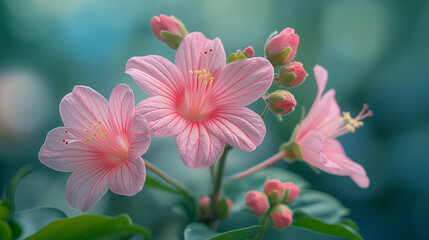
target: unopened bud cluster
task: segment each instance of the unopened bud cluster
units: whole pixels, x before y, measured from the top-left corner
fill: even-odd
[[[295,200],[298,196],[300,190],[294,183],[290,182],[283,183],[278,180],[268,180],[264,186],[264,192],[252,191],[254,190],[248,192],[245,197],[246,205],[250,212],[256,215],[261,216],[265,214],[269,214],[270,219],[273,225],[276,229],[280,229],[284,228],[288,226],[292,223],[292,212],[286,204],[288,204]]]
[[[232,209],[233,205],[233,203],[231,199],[221,197],[221,198],[218,199],[216,209],[216,218],[223,220],[229,215]],[[206,196],[202,197],[199,203],[198,209],[198,213],[197,211],[199,217],[203,222],[213,216],[210,216],[211,206],[211,200],[210,196],[206,195]]]
[[[154,33],[157,38],[161,41],[166,43],[170,48],[177,49],[183,39],[188,33],[184,25],[180,20],[173,16],[160,15],[160,17],[154,16],[151,21],[151,26]]]

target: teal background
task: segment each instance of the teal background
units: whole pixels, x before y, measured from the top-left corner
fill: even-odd
[[[288,139],[301,114],[301,107],[309,108],[316,95],[316,86],[312,68],[316,63],[324,66],[329,72],[327,89],[336,88],[336,97],[343,110],[357,114],[365,102],[369,104],[375,116],[365,120],[365,126],[355,133],[340,138],[349,157],[364,166],[371,181],[369,189],[360,189],[349,178],[322,173],[318,176],[302,162],[279,163],[275,166],[293,170],[309,180],[314,189],[325,191],[335,196],[351,209],[351,216],[359,225],[362,236],[366,239],[428,239],[429,168],[429,44],[429,2],[422,0],[402,1],[398,0],[360,1],[345,0],[271,1],[228,0],[206,1],[152,1],[130,0],[118,1],[96,0],[0,0],[0,188],[4,187],[7,181],[18,168],[29,163],[35,165],[35,171],[23,180],[17,191],[17,210],[46,206],[60,208],[69,215],[81,214],[68,205],[65,198],[65,185],[69,174],[53,171],[40,163],[37,154],[49,130],[62,125],[58,109],[62,97],[71,91],[74,85],[88,85],[107,97],[117,83],[127,83],[134,91],[136,102],[148,97],[124,71],[126,62],[130,57],[155,54],[174,60],[174,51],[155,38],[150,27],[150,18],[160,14],[175,15],[184,22],[190,32],[201,31],[209,38],[220,37],[228,54],[250,46],[254,47],[256,56],[263,56],[263,45],[269,34],[275,30],[280,31],[286,27],[293,27],[300,36],[300,43],[295,60],[303,63],[310,76],[302,86],[291,90],[298,102],[297,110],[288,116],[280,123],[269,113],[265,118],[267,132],[265,140],[257,150],[251,153],[233,150],[228,158],[226,175],[230,175],[252,166],[276,153],[280,144]],[[122,213],[129,213],[135,222],[151,229],[157,239],[176,239],[186,224],[183,211],[177,204],[181,200],[170,194],[147,187],[133,197],[120,196],[109,193],[88,213],[115,215]],[[150,150],[142,157],[158,166],[198,196],[206,195],[211,188],[209,170],[188,170],[181,162],[172,138],[153,138]],[[279,231],[269,231],[265,239],[279,238],[296,239],[328,239],[332,238],[294,228]],[[250,105],[258,114],[264,109],[264,103],[260,100]],[[221,224],[221,230],[229,229],[235,223]]]

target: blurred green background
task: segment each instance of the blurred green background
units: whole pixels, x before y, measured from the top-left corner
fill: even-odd
[[[329,71],[328,87],[337,89],[337,99],[342,109],[357,115],[364,101],[369,104],[375,115],[365,121],[365,127],[340,139],[350,158],[364,166],[371,181],[369,189],[360,189],[348,178],[322,173],[318,175],[302,162],[279,163],[275,166],[294,170],[309,180],[314,189],[325,191],[335,196],[351,209],[351,218],[357,222],[364,239],[427,239],[429,226],[429,157],[429,1],[371,0],[254,1],[244,0],[189,1],[95,0],[0,0],[0,188],[4,187],[7,181],[17,169],[28,163],[35,164],[36,170],[22,181],[17,190],[17,210],[46,206],[60,208],[69,215],[81,214],[68,205],[65,198],[65,185],[69,174],[52,171],[40,163],[37,154],[49,130],[62,124],[58,109],[62,97],[71,91],[74,85],[88,85],[107,97],[116,84],[125,83],[131,86],[138,102],[148,97],[124,71],[126,62],[130,57],[155,54],[174,60],[174,51],[155,38],[150,27],[150,17],[161,14],[174,15],[184,22],[190,32],[201,31],[209,38],[221,37],[227,54],[252,45],[257,56],[262,56],[264,43],[268,35],[275,30],[280,31],[286,27],[293,27],[300,36],[300,43],[295,60],[303,62],[309,76],[303,85],[291,91],[298,101],[297,110],[279,123],[271,114],[266,116],[267,132],[264,143],[253,153],[232,150],[227,163],[227,175],[243,170],[273,155],[281,143],[287,141],[294,126],[301,116],[301,105],[308,109],[315,98],[316,88],[312,67],[318,63]],[[153,230],[156,239],[176,239],[187,223],[181,206],[173,206],[182,200],[169,194],[147,187],[131,198],[108,193],[89,213],[112,215],[128,212],[134,221]],[[150,150],[142,157],[158,166],[200,196],[210,191],[209,170],[188,170],[180,160],[172,138],[153,138]],[[293,228],[281,232],[269,231],[266,239],[283,236],[288,239],[326,239],[332,238]],[[219,226],[223,231],[242,224],[233,218]],[[250,106],[257,112],[262,112],[264,105],[261,100]],[[256,217],[250,217],[250,222],[256,224]]]

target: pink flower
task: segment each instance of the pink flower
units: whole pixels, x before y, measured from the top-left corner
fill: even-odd
[[[164,42],[164,38],[161,34],[161,31],[165,31],[174,34],[178,35],[182,37],[183,37],[179,23],[174,17],[172,17],[161,14],[160,17],[154,16],[151,20],[151,26],[153,31],[155,35],[160,41]]]
[[[335,99],[335,90],[331,89],[322,96],[324,90],[327,82],[328,73],[323,67],[316,65],[314,68],[314,72],[318,86],[318,94],[308,114],[302,122],[297,135],[296,140],[300,147],[303,156],[303,160],[316,167],[332,174],[350,176],[360,187],[365,188],[369,186],[369,180],[363,167],[347,157],[341,144],[336,138],[349,132],[354,132],[356,128],[364,125],[360,120],[372,115],[371,111],[365,112],[369,108],[366,104],[356,118],[351,118],[349,112],[344,112],[342,118],[339,106]]]
[[[271,61],[273,65],[281,65],[285,63],[289,62],[293,60],[296,54],[299,43],[299,35],[295,34],[295,30],[291,28],[286,28],[277,35],[270,39],[266,47],[265,51],[267,58]],[[290,51],[288,55],[280,54],[283,52],[289,47]]]
[[[283,195],[283,188],[282,184],[279,180],[275,179],[274,179],[266,181],[264,187],[264,191],[268,197],[270,201],[270,203],[275,204],[279,202],[282,199]]]
[[[287,182],[282,184],[284,191],[287,192],[287,193],[284,199],[284,203],[290,203],[294,201],[298,196],[300,192],[300,189],[292,182]]]
[[[146,152],[150,143],[149,125],[144,117],[134,112],[134,97],[131,89],[126,84],[119,84],[112,92],[109,101],[91,88],[83,86],[76,86],[73,91],[64,97],[60,105],[60,111],[65,127],[59,127],[52,130],[48,133],[46,140],[39,153],[39,159],[45,165],[58,171],[67,172],[73,172],[67,183],[66,192],[67,200],[72,207],[86,212],[105,194],[108,189],[115,193],[128,196],[133,195],[142,190],[145,180],[145,166],[141,155]]]
[[[211,40],[206,39],[204,35],[198,32],[194,32],[185,37],[177,50],[174,64],[164,58],[157,56],[134,57],[129,60],[126,67],[126,72],[133,77],[138,85],[151,96],[140,103],[136,107],[138,112],[145,115],[150,124],[152,135],[162,137],[175,136],[175,141],[182,160],[188,168],[197,168],[204,169],[214,164],[222,155],[226,142],[245,151],[253,151],[263,140],[266,130],[263,122],[259,115],[244,107],[255,101],[263,95],[271,85],[274,73],[271,64],[265,59],[257,57],[235,61],[225,66],[226,58],[222,43],[218,38]]]
[[[280,86],[288,88],[292,88],[298,86],[303,83],[306,77],[307,77],[307,73],[303,67],[302,63],[298,62],[291,62],[282,67],[279,72],[279,77],[278,82]]]
[[[250,46],[246,48],[243,52],[248,58],[252,58],[254,55],[254,51],[252,47]]]

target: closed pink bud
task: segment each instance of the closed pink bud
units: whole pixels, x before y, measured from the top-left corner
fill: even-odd
[[[160,41],[164,42],[172,48],[177,49],[183,39],[188,33],[183,23],[179,20],[173,16],[170,17],[165,15],[160,15],[160,17],[154,16],[151,20],[151,26],[153,31],[155,35]]]
[[[250,58],[254,56],[254,51],[252,47],[250,46],[246,48],[243,52],[248,58]]]
[[[208,213],[210,206],[211,199],[209,199],[211,198],[207,195],[202,198],[201,199],[199,203],[199,208],[201,213],[206,214],[204,213]]]
[[[297,86],[304,82],[305,78],[307,77],[307,73],[303,67],[302,63],[298,62],[291,62],[281,68],[278,77],[278,84],[283,87],[292,88]]]
[[[294,97],[290,92],[283,90],[277,90],[269,95],[267,101],[270,107],[271,111],[275,114],[284,115],[291,112],[295,109],[296,103],[296,101]]]
[[[271,221],[276,229],[281,229],[291,225],[293,219],[291,210],[285,205],[281,204],[274,206],[270,212],[270,217]]]
[[[268,180],[265,184],[264,188],[264,192],[266,193],[271,204],[274,205],[279,202],[282,198],[283,192],[283,188],[282,183],[278,180],[274,179],[272,180]]]
[[[251,212],[259,216],[265,214],[269,208],[269,202],[267,197],[264,193],[252,190],[252,191],[247,192],[245,199],[246,205]]]
[[[269,40],[266,46],[265,52],[268,60],[275,66],[284,64],[293,60],[296,54],[297,49],[299,44],[299,35],[295,34],[295,30],[291,28],[287,28]]]
[[[285,182],[287,183],[283,183],[283,187],[285,192],[284,201],[282,202],[286,203],[289,203],[295,200],[298,196],[300,192],[300,189],[292,182]]]

